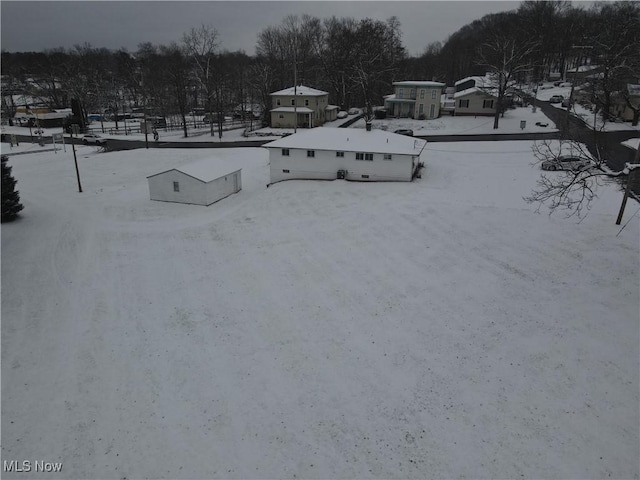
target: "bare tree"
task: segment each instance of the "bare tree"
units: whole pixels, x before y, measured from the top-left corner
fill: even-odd
[[[192,59],[196,74],[196,78],[200,86],[206,97],[206,106],[210,121],[211,136],[214,136],[213,121],[213,104],[216,94],[216,86],[214,83],[214,63],[219,45],[218,40],[218,33],[216,29],[211,26],[202,25],[198,28],[193,28],[187,33],[183,34],[183,42]],[[219,136],[222,137],[222,129],[219,127]],[[217,112],[219,118],[221,112]]]
[[[499,125],[499,117],[506,107],[505,98],[519,80],[532,69],[531,57],[537,44],[529,42],[521,44],[516,40],[497,34],[490,40],[480,47],[478,64],[487,68],[490,78],[486,85],[481,88],[496,97],[496,109],[493,128],[497,129]]]
[[[598,188],[614,179],[624,178],[637,167],[628,164],[622,171],[613,171],[608,167],[597,146],[594,154],[584,144],[571,140],[546,140],[534,143],[533,150],[536,161],[534,165],[549,162],[550,170],[557,170],[541,174],[536,186],[528,196],[523,198],[526,202],[538,205],[538,212],[543,205],[548,207],[550,214],[559,211],[564,211],[568,217],[574,216],[581,217],[591,208],[591,204],[597,197]],[[558,159],[563,154],[588,160],[589,163],[569,170],[562,170]],[[640,198],[631,189],[628,194],[640,202]],[[640,163],[640,159],[636,156],[635,163]]]

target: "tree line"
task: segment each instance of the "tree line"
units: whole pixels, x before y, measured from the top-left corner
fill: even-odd
[[[625,86],[640,77],[640,5],[634,2],[597,3],[588,9],[578,8],[568,1],[523,1],[517,10],[487,15],[463,27],[443,42],[428,44],[422,55],[411,57],[403,45],[401,26],[396,16],[385,20],[303,16],[286,16],[279,25],[267,27],[258,33],[255,54],[227,51],[214,26],[203,25],[184,33],[183,37],[168,45],[140,44],[135,52],[97,48],[87,44],[38,52],[2,53],[3,93],[21,92],[37,98],[52,109],[73,106],[79,123],[85,123],[87,112],[108,112],[115,114],[131,108],[141,108],[162,116],[177,115],[187,136],[190,110],[203,108],[219,121],[233,109],[250,110],[259,104],[265,125],[269,122],[270,93],[291,86],[294,81],[329,92],[331,101],[344,109],[354,106],[363,107],[370,113],[373,106],[382,104],[384,95],[392,93],[392,82],[402,80],[435,80],[451,85],[461,78],[514,67],[513,78],[519,81],[537,82],[588,61],[604,66],[593,95],[607,113],[613,94],[628,93]],[[12,104],[10,96],[3,95],[3,111],[11,117],[19,105]],[[507,47],[518,64],[506,65],[504,61]]]

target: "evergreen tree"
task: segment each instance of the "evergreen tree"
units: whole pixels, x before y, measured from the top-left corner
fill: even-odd
[[[12,167],[7,165],[8,159],[7,155],[0,156],[1,164],[1,200],[2,204],[1,217],[1,222],[11,221],[15,219],[23,208],[19,201],[19,192],[15,190],[16,181],[11,174]]]

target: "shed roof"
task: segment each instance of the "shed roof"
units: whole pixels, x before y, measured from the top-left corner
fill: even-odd
[[[219,178],[236,172],[242,169],[235,159],[209,158],[194,162],[146,177],[149,178],[175,170],[192,177],[205,183],[210,182]]]
[[[319,90],[309,87],[302,85],[300,85],[295,88],[295,94],[299,96],[319,96],[328,95],[328,92]],[[270,95],[294,95],[294,87],[290,87],[276,92],[271,93]]]
[[[376,129],[369,131],[362,129],[349,129],[325,127],[318,127],[285,137],[263,145],[268,148],[294,148],[320,150],[369,152],[376,153],[390,153],[412,155],[419,155],[427,144],[425,140],[417,139]]]

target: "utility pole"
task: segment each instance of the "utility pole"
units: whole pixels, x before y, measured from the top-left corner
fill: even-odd
[[[297,133],[297,124],[298,120],[297,115],[297,58],[296,54],[297,46],[297,32],[296,30],[294,40],[294,74],[294,133]]]
[[[141,75],[141,83],[143,98],[143,113],[144,119],[145,141],[145,145],[146,149],[149,149],[148,136],[147,118],[146,107],[146,95],[144,87],[144,81],[142,73]]]
[[[632,183],[632,179],[635,179],[636,174],[636,169],[631,169],[627,177],[627,183],[619,213],[616,221],[616,225],[620,225],[624,212]],[[640,164],[640,143],[636,149],[634,164]]]
[[[75,149],[75,145],[73,141],[73,137],[74,133],[78,133],[79,128],[77,124],[73,124],[72,126],[71,141],[73,152],[75,166],[78,186],[79,192],[82,193],[82,189],[79,172],[77,161],[76,153]]]

